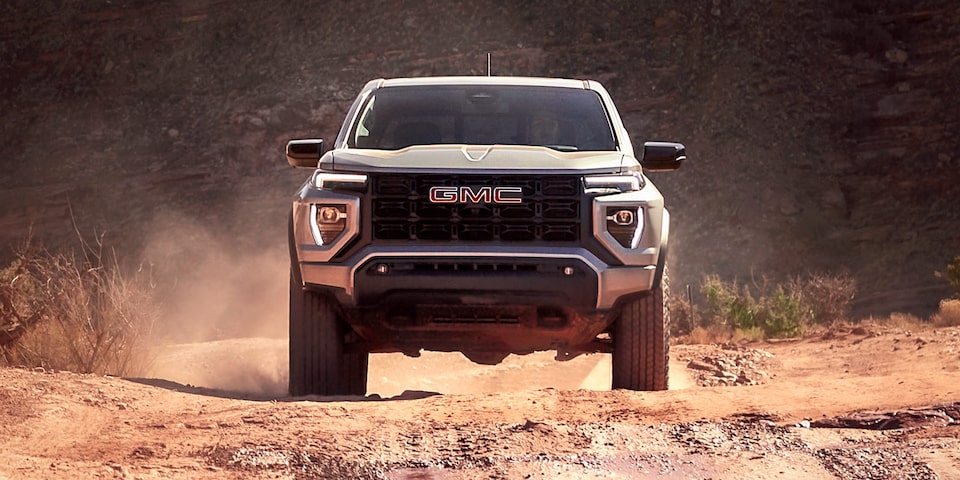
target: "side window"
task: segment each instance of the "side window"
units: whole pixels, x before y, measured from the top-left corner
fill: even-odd
[[[376,99],[375,95],[370,99],[361,114],[354,133],[353,144],[358,148],[372,148],[374,145],[370,131],[375,120],[374,106]]]

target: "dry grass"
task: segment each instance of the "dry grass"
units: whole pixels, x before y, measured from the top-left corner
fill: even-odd
[[[106,256],[98,239],[95,249],[82,241],[82,256],[71,253],[53,253],[26,243],[18,250],[16,260],[0,273],[0,329],[9,333],[0,342],[0,360],[7,364],[89,373],[121,375],[139,374],[145,371],[151,357],[147,342],[158,312],[152,301],[152,286],[144,272],[123,273],[114,255]]]
[[[887,318],[876,319],[872,317],[868,320],[880,325],[908,331],[914,331],[923,329],[929,327],[930,324],[919,317],[908,313],[895,312],[890,314]]]
[[[749,343],[763,341],[765,337],[763,330],[759,328],[741,329],[735,329],[729,326],[717,325],[711,325],[704,327],[695,327],[688,334],[675,337],[677,344],[706,344]]]
[[[732,341],[735,343],[739,343],[750,342],[748,343],[763,341],[767,336],[763,329],[758,327],[746,329],[736,329],[733,333]]]
[[[960,326],[960,300],[956,299],[945,299],[940,302],[938,312],[931,316],[931,321],[934,326],[941,327]]]
[[[709,344],[728,343],[734,339],[734,333],[733,329],[727,326],[719,325],[710,325],[705,327],[701,326],[694,327],[687,335],[676,337],[676,342],[680,344]]]

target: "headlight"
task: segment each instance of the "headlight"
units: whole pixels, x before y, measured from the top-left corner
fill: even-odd
[[[624,248],[637,248],[643,232],[644,224],[643,209],[635,207],[626,207],[606,206],[606,229]]]
[[[315,240],[318,245],[327,245],[333,242],[346,228],[347,216],[345,205],[324,205],[312,204],[310,215],[313,220],[311,224],[311,229]]]

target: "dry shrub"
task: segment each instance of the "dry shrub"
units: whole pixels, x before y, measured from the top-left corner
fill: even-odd
[[[671,336],[677,336],[689,334],[698,322],[699,313],[697,307],[690,302],[686,297],[674,294],[669,297],[669,302],[668,307],[670,315]]]
[[[701,320],[703,325],[708,326],[714,325],[729,326],[736,328],[751,328],[756,326],[757,308],[757,303],[748,286],[740,285],[736,280],[728,282],[721,280],[718,275],[710,275],[705,277],[700,291],[706,302],[705,312]]]
[[[960,326],[960,300],[954,299],[945,299],[940,302],[938,311],[930,318],[934,326],[939,327]]]
[[[0,342],[1,359],[8,365],[34,366],[85,373],[127,375],[143,373],[150,359],[147,340],[158,314],[151,297],[152,286],[143,270],[130,274],[123,274],[114,254],[106,258],[100,238],[94,248],[81,240],[82,256],[71,253],[56,253],[32,246],[28,240],[18,251],[15,261],[0,273],[0,330],[7,333]]]
[[[805,326],[809,323],[813,310],[804,303],[802,291],[798,288],[791,288],[792,284],[774,284],[764,277],[760,283],[754,284],[753,288],[733,282],[725,282],[715,275],[706,277],[701,289],[707,305],[704,321],[706,325],[728,325],[735,329],[744,331],[744,337],[754,337],[761,331],[764,338],[789,338],[801,335]]]
[[[906,330],[918,330],[928,325],[920,318],[912,314],[898,312],[894,312],[885,320],[880,321],[880,323],[890,327]]]
[[[701,290],[705,303],[704,314],[699,317],[694,309],[694,323],[705,326],[716,325],[728,326],[738,332],[743,339],[766,338],[792,338],[800,336],[813,325],[829,325],[846,319],[856,290],[855,281],[848,275],[813,273],[793,278],[785,283],[774,283],[764,276],[748,285],[732,281],[725,281],[714,275],[705,277]]]
[[[953,298],[960,299],[960,256],[956,256],[946,267],[943,272],[938,271],[934,272],[936,277],[946,280],[951,286],[954,289]]]
[[[699,326],[693,328],[688,335],[677,338],[677,342],[683,344],[709,344],[728,343],[734,339],[734,330],[727,326],[713,324],[715,325]]]
[[[799,291],[802,295],[804,305],[811,310],[813,322],[822,325],[827,325],[842,321],[847,319],[852,301],[856,293],[856,282],[851,276],[844,274],[836,274],[813,273],[802,279],[793,279],[791,290]]]

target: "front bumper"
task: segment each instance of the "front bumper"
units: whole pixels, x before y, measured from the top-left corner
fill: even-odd
[[[409,294],[430,292],[431,298],[442,298],[445,293],[473,298],[472,303],[514,303],[512,297],[522,297],[527,301],[583,309],[608,310],[622,296],[652,290],[657,264],[638,266],[609,266],[586,249],[578,248],[479,248],[452,247],[413,247],[367,247],[348,261],[341,263],[300,261],[302,281],[306,287],[332,291],[343,305],[350,307],[374,305]],[[376,267],[385,264],[387,272],[378,274]],[[438,265],[434,271],[421,267],[431,263]]]

